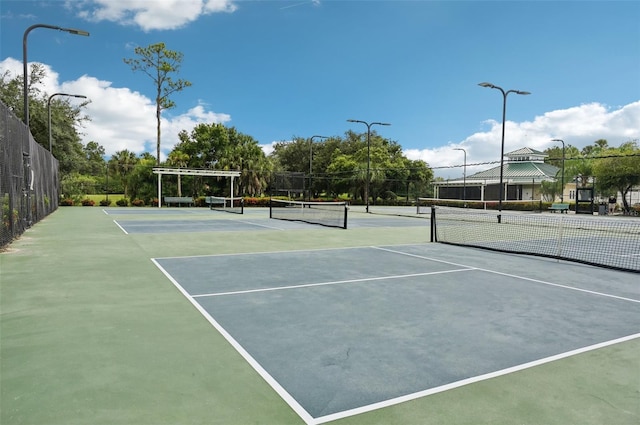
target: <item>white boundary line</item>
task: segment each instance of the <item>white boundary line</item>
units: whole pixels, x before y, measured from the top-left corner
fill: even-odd
[[[589,290],[545,281],[507,273],[477,267],[472,269],[484,272],[509,277],[516,279],[529,281],[546,285],[585,293],[589,294],[637,303],[640,303],[640,300]],[[413,257],[422,258],[426,260],[441,262],[462,267],[472,267],[470,266],[440,260],[427,257],[384,248],[376,247],[372,247],[374,248],[390,252]]]
[[[516,372],[580,354],[609,346],[639,338],[640,338],[640,333],[631,335],[581,348],[541,359],[493,372],[462,380],[441,386],[391,399],[354,409],[348,410],[325,416],[316,418],[313,423],[315,425],[324,423],[391,406],[449,390],[471,384],[501,376]]]
[[[282,398],[307,424],[314,424],[314,418],[285,390],[229,333],[172,277],[153,257],[151,260],[160,270],[174,285],[210,323],[255,370]]]
[[[281,231],[286,229],[282,228],[265,225],[259,224],[244,220],[232,220],[235,221],[247,224],[258,227],[262,227],[274,230],[277,230]]]
[[[313,287],[366,282],[373,281],[388,280],[422,276],[435,275],[475,270],[471,268],[466,268],[464,269],[449,270],[443,271],[418,273],[412,274],[375,277],[347,280],[294,285],[279,287],[274,287],[246,290],[215,293],[209,293],[194,295],[191,297],[196,298],[232,295],[254,293],[275,291],[293,289]]]
[[[114,223],[127,235],[128,235],[128,232],[115,220],[113,220]]]
[[[268,252],[243,253],[237,254],[223,254],[177,257],[152,258],[151,260],[174,285],[191,303],[283,399],[301,418],[308,425],[318,425],[399,404],[475,383],[531,368],[591,351],[640,338],[640,333],[638,333],[588,346],[481,375],[454,382],[441,386],[349,410],[342,411],[329,415],[314,418],[256,361],[211,315],[197,302],[195,298],[225,295],[229,295],[271,291],[289,289],[391,279],[475,270],[562,288],[636,303],[640,303],[640,300],[587,290],[506,273],[475,267],[457,263],[375,246],[360,246],[358,247],[333,248]],[[211,294],[190,295],[156,260],[169,259],[239,255],[270,254],[293,252],[305,252],[350,249],[365,249],[370,248],[456,266],[463,269],[445,271],[359,279],[282,287]],[[403,244],[397,246],[414,246],[414,244]]]
[[[159,260],[174,259],[199,258],[210,257],[235,256],[253,255],[278,254],[305,252],[310,252],[338,250],[366,249],[375,248],[371,246],[353,246],[349,247],[341,247],[337,248],[333,247],[325,248],[319,248],[296,250],[268,251],[245,252],[239,253],[210,254],[195,255],[187,256],[158,257],[155,258]],[[403,244],[402,246],[407,246]]]

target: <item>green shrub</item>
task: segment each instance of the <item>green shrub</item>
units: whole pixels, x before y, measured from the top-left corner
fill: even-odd
[[[383,199],[386,200],[394,201],[397,200],[397,195],[392,191],[386,191],[384,194]]]
[[[111,205],[112,201],[108,199],[103,199],[99,201],[99,205],[102,206],[107,206]]]
[[[2,198],[2,202],[2,218],[3,222],[2,223],[5,229],[9,229],[13,221],[14,226],[18,223],[19,213],[17,209],[10,210],[7,197],[6,196]]]
[[[270,203],[270,198],[268,197],[248,197],[244,198],[244,206],[247,207],[268,207]],[[286,199],[286,197],[280,197],[280,199]],[[278,197],[274,197],[274,199],[276,198]]]
[[[127,207],[128,205],[128,200],[126,198],[122,198],[116,201],[116,205],[120,206],[121,207]]]

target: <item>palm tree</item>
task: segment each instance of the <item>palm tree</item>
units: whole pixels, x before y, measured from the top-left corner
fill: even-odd
[[[119,151],[114,154],[109,162],[109,167],[116,175],[120,177],[123,186],[125,198],[128,196],[128,174],[138,162],[139,160],[134,153],[126,150]]]
[[[190,158],[189,155],[179,150],[173,150],[168,156],[168,162],[170,165],[174,165],[179,168],[186,167]],[[182,175],[178,174],[178,196],[180,197],[182,196],[181,183],[181,176]]]

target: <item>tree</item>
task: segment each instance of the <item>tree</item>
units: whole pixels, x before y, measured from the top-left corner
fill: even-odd
[[[11,73],[9,70],[5,70],[0,76],[0,100],[19,117],[23,119],[23,114],[22,81],[22,77],[17,77],[11,78]]]
[[[177,149],[171,152],[168,156],[168,160],[167,162],[171,165],[177,166],[178,168],[182,168],[187,166],[189,158],[189,155]],[[178,196],[181,197],[182,195],[182,191],[181,176],[182,175],[178,174]]]
[[[350,155],[346,155],[337,150],[333,160],[326,170],[326,173],[331,176],[327,186],[329,193],[333,195],[338,195],[344,193],[353,193],[356,197],[359,193],[359,198],[364,199],[364,183],[366,180],[366,170],[362,169],[361,164]]]
[[[543,199],[548,202],[552,202],[560,192],[560,185],[557,180],[555,181],[541,181],[541,186],[540,188]]]
[[[240,181],[240,185],[235,187],[236,195],[241,191],[252,196],[254,196],[262,193],[267,184],[267,177],[271,169],[270,164],[263,151],[255,140],[250,136],[240,133],[233,127],[227,129],[227,138],[228,143],[223,149],[223,153],[216,165],[217,169],[228,171],[241,171]]]
[[[141,71],[152,79],[155,85],[156,95],[157,145],[157,165],[160,165],[161,131],[161,112],[166,109],[172,109],[177,105],[169,98],[172,94],[182,91],[183,89],[192,85],[191,82],[180,79],[174,81],[169,74],[178,73],[183,58],[183,54],[166,48],[164,43],[151,44],[147,47],[136,47],[134,51],[138,58],[124,58],[125,64],[129,65],[133,71]]]
[[[233,127],[228,128],[221,124],[198,124],[191,132],[181,131],[179,135],[180,141],[174,149],[179,151],[189,156],[188,166],[194,168],[205,168],[229,171],[242,171],[240,187],[236,186],[235,189],[253,195],[261,194],[266,186],[268,174],[271,169],[270,163],[257,142],[252,137],[239,132]],[[213,192],[221,193],[226,190],[225,178],[212,184],[217,189]],[[202,181],[202,177],[197,177],[194,181],[195,187],[192,193],[200,193],[200,188],[207,186]]]
[[[425,161],[411,161],[403,155],[401,146],[396,142],[381,137],[373,130],[370,135],[370,150],[367,146],[367,134],[347,131],[344,138],[332,137],[313,144],[313,172],[312,193],[324,193],[330,196],[337,196],[347,193],[355,199],[364,199],[367,182],[367,163],[369,159],[370,193],[375,204],[376,198],[395,199],[398,193],[409,196],[412,188],[414,194],[425,193],[433,175]],[[296,137],[290,142],[282,142],[275,145],[271,158],[279,170],[309,173],[309,139]]]
[[[140,199],[144,200],[146,204],[151,204],[152,200],[156,198],[157,194],[157,187],[154,183],[153,167],[156,159],[151,155],[142,154],[137,160],[135,164],[127,176],[128,195],[130,200]]]
[[[123,150],[115,153],[109,161],[108,166],[113,175],[117,176],[124,190],[125,197],[127,197],[129,193],[129,183],[128,179],[129,175],[139,160],[134,153],[127,150]]]
[[[67,98],[57,96],[48,103],[49,95],[38,88],[46,77],[46,72],[42,64],[34,63],[30,69],[29,76],[28,93],[30,105],[30,131],[36,141],[47,150],[49,149],[49,139],[48,116],[50,111],[52,120],[52,148],[54,156],[58,159],[61,177],[79,170],[85,163],[81,139],[76,129],[82,122],[90,118],[82,114],[82,108],[86,102],[78,106],[72,106]],[[6,71],[0,75],[0,100],[18,116],[22,118],[23,112],[22,75],[11,78],[10,71]]]
[[[83,148],[84,157],[85,161],[85,165],[80,172],[95,176],[101,176],[104,174],[105,166],[105,161],[104,159],[105,151],[104,147],[93,141],[89,141]]]
[[[83,199],[85,195],[96,192],[97,180],[94,176],[83,175],[76,172],[72,172],[62,177],[61,182],[62,196],[66,198],[70,198],[74,200],[74,202],[79,202]]]
[[[602,158],[595,162],[593,169],[596,180],[601,192],[604,191],[618,192],[622,195],[623,209],[627,212],[631,209],[627,199],[627,195],[633,186],[640,184],[640,149],[636,141],[630,141],[622,144],[619,148],[607,148],[601,152]]]

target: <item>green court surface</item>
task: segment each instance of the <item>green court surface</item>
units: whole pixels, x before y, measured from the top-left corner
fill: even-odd
[[[347,230],[269,220],[267,210],[247,208],[242,216],[194,208],[179,209],[63,207],[30,229],[0,255],[0,424],[118,424],[337,424],[341,425],[406,424],[632,425],[640,423],[640,287],[636,274],[538,258],[502,254],[429,243],[429,223],[426,219],[367,215],[352,207]],[[323,360],[344,345],[349,345],[350,361],[341,372]],[[329,393],[335,394],[333,403],[317,401]],[[431,392],[430,380],[438,381],[439,390]],[[544,358],[548,360],[522,367],[526,362]],[[371,385],[360,394],[355,388]],[[480,323],[482,332],[470,332]]]

